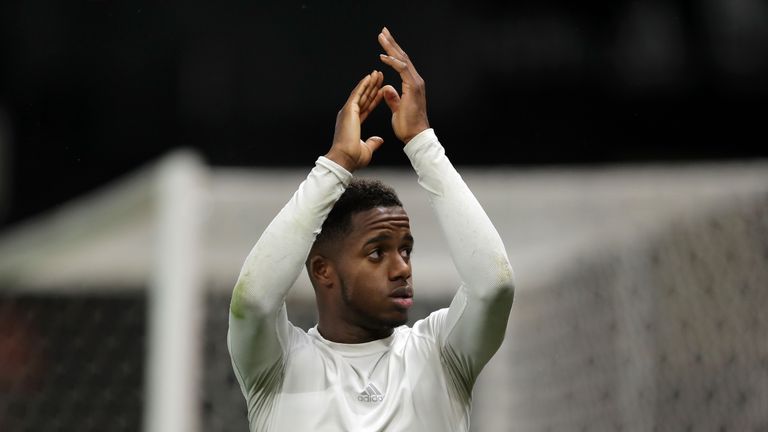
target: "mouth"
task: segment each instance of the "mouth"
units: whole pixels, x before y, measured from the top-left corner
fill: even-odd
[[[393,302],[402,308],[406,309],[410,308],[413,304],[413,289],[409,286],[405,286],[394,289],[389,297],[393,300]]]

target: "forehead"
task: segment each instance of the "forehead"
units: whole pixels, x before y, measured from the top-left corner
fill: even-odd
[[[354,213],[351,217],[351,236],[361,236],[373,232],[383,230],[410,232],[410,224],[408,216],[404,209],[398,205],[394,207],[378,207],[367,210]]]

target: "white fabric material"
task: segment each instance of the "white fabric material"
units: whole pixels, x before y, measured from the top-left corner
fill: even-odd
[[[287,321],[284,299],[301,270],[313,242],[330,210],[351,180],[351,174],[323,156],[291,199],[267,228],[247,258],[234,291],[230,313],[228,343],[234,369],[247,403],[251,431],[382,431],[468,430],[472,388],[479,373],[501,344],[513,298],[512,271],[501,239],[482,208],[447,158],[432,129],[428,129],[413,138],[404,149],[419,177],[419,182],[426,191],[463,282],[449,308],[440,310],[415,323],[413,327],[401,326],[385,339],[359,344],[339,344],[324,339],[314,327],[305,333]]]

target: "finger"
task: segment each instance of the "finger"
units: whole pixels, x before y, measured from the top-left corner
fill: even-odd
[[[366,75],[357,85],[352,91],[348,99],[347,103],[359,104],[362,95],[367,86],[368,82],[372,79],[370,75]]]
[[[380,54],[380,58],[383,62],[391,67],[401,75],[401,78],[403,73],[407,71],[407,63],[392,56],[384,54]]]
[[[365,121],[368,116],[379,104],[383,98],[384,94],[379,87],[372,100],[368,105],[365,110],[361,110],[360,119],[361,123]],[[382,77],[383,80],[383,74]]]
[[[380,54],[380,59],[386,64],[387,64],[397,71],[401,79],[403,92],[406,93],[410,91],[410,89],[418,88],[418,84],[421,80],[420,76],[415,71],[412,66],[402,61],[387,55]]]
[[[381,137],[375,136],[373,136],[369,138],[362,144],[369,148],[372,154],[374,152],[379,148],[380,148],[384,141]]]
[[[380,93],[388,106],[393,113],[397,112],[399,108],[400,102],[400,97],[394,87],[388,85],[381,88]]]
[[[384,50],[387,55],[394,58],[398,59],[403,62],[406,62],[408,58],[406,53],[400,49],[396,48],[392,41],[385,36],[384,33],[379,33],[378,40],[381,46]]]
[[[394,53],[390,53],[388,50],[388,54],[397,56],[402,59],[407,59],[408,57],[404,50],[403,50],[395,40],[388,29],[385,26],[379,34],[383,37],[379,39],[381,44],[383,38],[383,41]],[[388,48],[383,46],[385,50]]]
[[[381,88],[384,79],[383,72],[379,71],[377,71],[376,76],[375,88],[375,92],[379,92],[377,91]]]
[[[376,80],[375,71],[368,75],[372,78],[368,81],[363,89],[359,102],[361,109],[366,105],[371,97],[372,93],[373,84]]]
[[[360,112],[365,112],[368,108],[369,104],[373,101],[380,87],[383,80],[383,74],[374,70],[371,75],[373,79],[368,83],[359,103]]]
[[[379,38],[380,44],[384,47],[387,54],[380,54],[380,59],[398,72],[404,84],[411,85],[418,83],[420,79],[420,77],[413,64],[404,52],[400,54],[390,45],[383,33],[379,33]]]

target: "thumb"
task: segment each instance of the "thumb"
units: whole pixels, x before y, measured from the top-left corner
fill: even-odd
[[[370,149],[371,153],[375,152],[383,143],[384,142],[383,138],[376,136],[372,136],[366,140],[364,144]]]
[[[385,101],[388,106],[393,113],[399,109],[400,97],[394,87],[390,85],[386,85],[379,90],[383,95]]]

